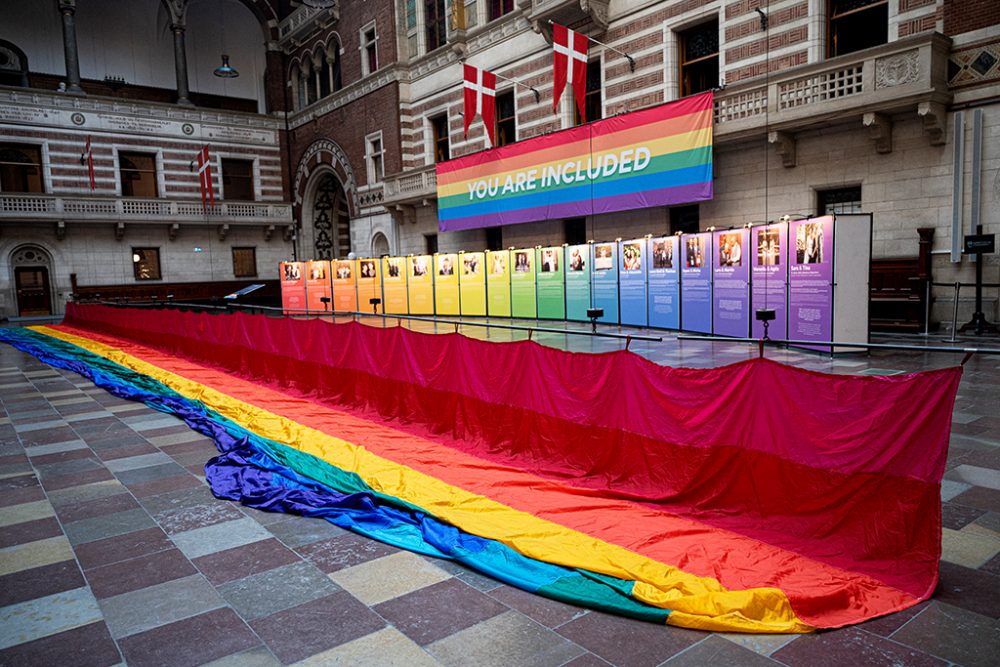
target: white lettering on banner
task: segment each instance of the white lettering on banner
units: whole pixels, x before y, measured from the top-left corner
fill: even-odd
[[[637,173],[648,167],[651,161],[651,150],[645,146],[634,149],[626,149],[618,153],[609,153],[583,159],[516,172],[505,177],[502,184],[499,176],[468,182],[469,197],[470,201],[514,193],[524,192],[536,189],[595,180],[600,177],[608,178],[617,174]]]

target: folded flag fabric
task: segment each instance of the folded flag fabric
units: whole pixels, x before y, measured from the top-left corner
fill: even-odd
[[[0,331],[0,336],[50,363],[74,363],[73,370],[153,394],[129,396],[177,414],[215,439],[224,454],[210,462],[206,473],[216,495],[258,506],[314,514],[406,548],[459,559],[508,582],[560,599],[680,626],[724,631],[799,632],[854,623],[911,606],[933,592],[940,553],[940,485],[960,368],[889,377],[828,376],[758,360],[707,370],[661,368],[629,353],[586,355],[565,353],[531,343],[492,344],[452,334],[440,336],[318,321],[72,306],[63,327]]]

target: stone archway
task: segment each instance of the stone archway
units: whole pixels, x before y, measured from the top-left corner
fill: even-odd
[[[386,236],[381,232],[377,232],[372,236],[371,247],[371,256],[377,258],[390,253],[390,245]]]
[[[14,286],[16,308],[18,316],[25,317],[51,315],[53,311],[53,280],[51,255],[42,247],[35,245],[23,245],[14,249],[10,256],[11,281]]]
[[[319,181],[316,188],[312,208],[313,244],[313,258],[318,259],[331,259],[345,257],[351,250],[351,235],[350,216],[344,188],[334,174],[329,172],[319,176]]]

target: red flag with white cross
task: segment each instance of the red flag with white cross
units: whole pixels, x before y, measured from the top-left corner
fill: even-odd
[[[553,34],[554,76],[553,107],[555,112],[567,82],[572,84],[577,105],[582,119],[586,123],[585,104],[588,46],[589,39],[584,35],[569,29],[559,24],[553,23]]]
[[[197,159],[201,190],[203,209],[214,208],[214,197],[212,175],[208,146],[206,145],[199,150]]]
[[[491,146],[495,146],[495,103],[496,75],[488,71],[464,64],[464,126],[466,139],[468,133],[468,129],[476,114],[480,114],[490,139]]]

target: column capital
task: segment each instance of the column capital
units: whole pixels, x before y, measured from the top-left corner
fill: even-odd
[[[61,13],[74,13],[76,8],[76,0],[58,0],[58,7]]]

